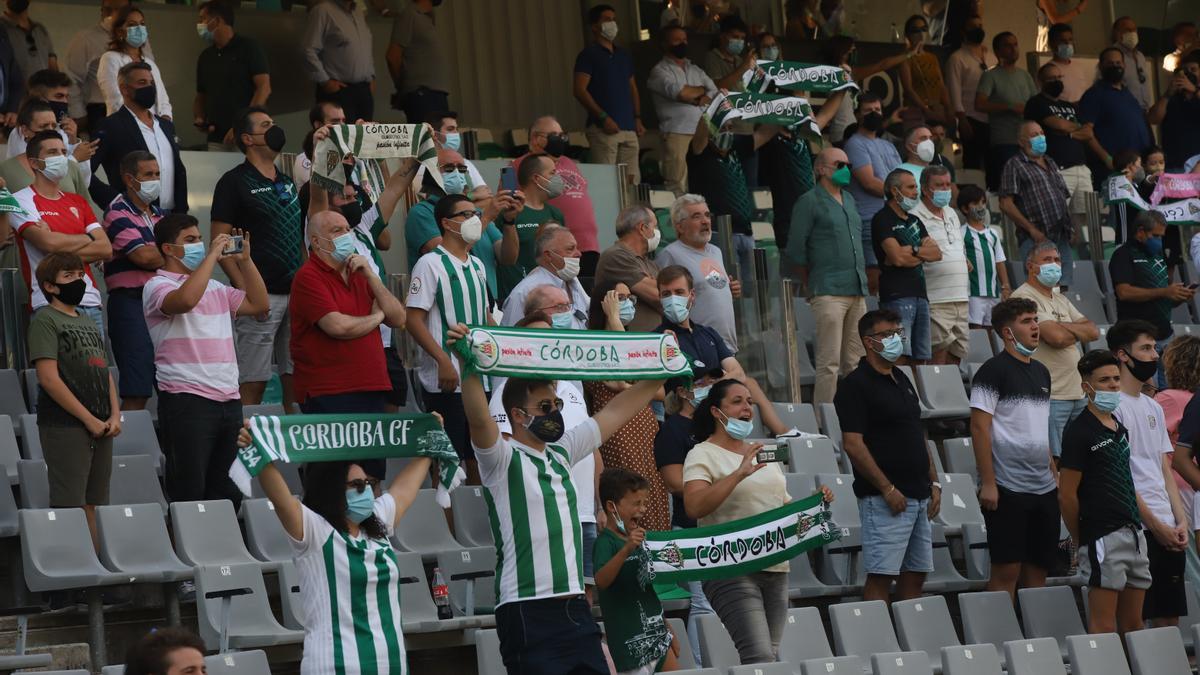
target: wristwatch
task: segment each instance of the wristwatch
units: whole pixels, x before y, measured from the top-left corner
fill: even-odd
[[[85,234],[90,240],[95,241],[95,237],[92,233],[91,231],[86,231]]]
[[[931,483],[931,487],[935,487],[936,488],[940,491],[942,490],[942,485],[940,482],[936,481],[932,481]]]

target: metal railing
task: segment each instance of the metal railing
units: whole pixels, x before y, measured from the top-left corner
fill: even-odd
[[[14,268],[0,268],[0,353],[3,359],[3,367],[7,369],[23,369],[27,367],[27,352],[26,337],[27,317],[25,311],[25,300],[27,296],[19,270]]]

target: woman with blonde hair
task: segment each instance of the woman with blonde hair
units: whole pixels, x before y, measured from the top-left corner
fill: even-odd
[[[1200,336],[1179,335],[1169,343],[1162,356],[1163,367],[1168,386],[1153,397],[1162,407],[1168,433],[1173,447],[1177,444],[1179,427],[1185,409],[1200,385]],[[1200,494],[1177,472],[1173,472],[1190,523],[1195,527],[1195,500]]]

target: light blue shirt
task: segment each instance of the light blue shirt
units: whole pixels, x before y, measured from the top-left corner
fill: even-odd
[[[891,171],[900,166],[902,160],[895,146],[890,142],[881,138],[870,138],[858,132],[845,142],[844,148],[850,163],[852,172],[865,165],[871,166],[873,175],[882,182]],[[885,200],[881,197],[868,193],[855,177],[846,189],[853,195],[860,219],[868,226],[875,214],[884,206]]]

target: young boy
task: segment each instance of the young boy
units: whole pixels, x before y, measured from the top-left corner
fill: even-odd
[[[966,185],[960,190],[957,203],[958,208],[966,217],[966,225],[962,226],[963,245],[969,268],[970,294],[968,308],[968,320],[971,328],[991,328],[991,309],[1003,299],[1007,299],[1012,291],[1004,264],[1006,257],[998,233],[990,229],[991,216],[987,204],[987,196],[984,190],[974,185]]]
[[[1121,369],[1117,357],[1107,350],[1093,350],[1080,359],[1078,367],[1088,405],[1065,429],[1060,462],[1060,502],[1063,519],[1073,539],[1079,546],[1079,567],[1089,586],[1088,629],[1091,633],[1124,632],[1141,629],[1144,596],[1151,583],[1146,537],[1142,530],[1138,499],[1130,468],[1131,451],[1127,428],[1112,415],[1120,404]]]
[[[95,506],[108,504],[113,438],[122,431],[118,394],[110,373],[104,341],[99,329],[91,319],[76,310],[87,290],[83,260],[74,253],[48,253],[36,267],[36,282],[50,302],[34,314],[29,327],[29,353],[36,368],[39,385],[38,412],[38,433],[47,465],[49,488],[49,505],[53,508],[84,508],[95,541]]]
[[[622,468],[608,468],[601,474],[599,484],[600,499],[607,516],[606,528],[600,532],[594,545],[595,582],[606,627],[606,639],[615,668],[621,674],[649,675],[657,671],[677,671],[678,642],[664,618],[662,608],[650,578],[650,559],[641,547],[646,531],[637,524],[643,514],[650,485],[647,479]]]

